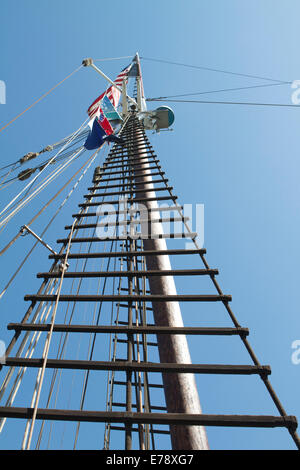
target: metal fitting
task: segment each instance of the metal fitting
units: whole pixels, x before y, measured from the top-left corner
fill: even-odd
[[[87,59],[83,59],[82,64],[82,65],[86,67],[86,66],[90,66],[94,63],[93,62],[92,58],[85,58]]]

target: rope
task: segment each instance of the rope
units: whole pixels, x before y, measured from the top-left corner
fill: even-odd
[[[16,116],[10,121],[1,128],[0,127],[0,132],[1,132],[25,113],[26,112],[29,110],[39,102],[45,97],[48,95],[55,89],[79,70],[82,66],[81,64],[80,66],[68,75],[62,80],[59,82],[35,101],[23,111]]]
[[[20,200],[16,202],[12,205],[10,215],[7,216],[8,221],[4,224],[6,225],[8,222],[23,206],[21,204],[24,200],[24,206],[26,206],[30,200],[34,198],[40,192],[51,183],[52,179],[55,179],[61,173],[65,171],[73,162],[79,158],[79,153],[74,157],[76,158],[72,158],[65,164],[61,163],[57,169],[55,169],[44,178],[41,182],[34,186],[33,187],[34,183],[32,183]],[[5,226],[2,226],[1,232]],[[78,148],[74,151],[77,152]],[[27,195],[29,197],[26,199]],[[12,210],[15,209],[15,211]]]
[[[280,401],[272,387],[269,381],[268,377],[260,376],[265,385],[274,404],[281,416],[285,417],[286,413]],[[260,364],[247,338],[241,335],[241,339],[250,357],[255,365],[259,366]],[[186,228],[189,233],[192,233],[188,223],[184,220],[184,216],[180,206],[179,206],[177,201],[174,197],[171,189],[166,185],[167,190],[172,198],[173,202],[176,206],[177,210],[181,217],[182,221]],[[233,312],[230,307],[228,302],[224,301],[222,302],[225,307],[234,326],[237,328],[240,326]],[[289,428],[288,430],[294,441],[298,449],[300,449],[300,439],[296,431]],[[209,275],[210,278],[215,288],[219,295],[224,295],[221,288],[216,280],[214,275]],[[206,269],[209,269],[209,265],[204,255],[200,251],[199,255]],[[196,249],[201,250],[197,242],[197,237],[195,237],[191,239],[194,244]],[[158,165],[157,161],[155,165]]]
[[[83,385],[83,389],[80,404],[80,410],[82,410],[84,405],[89,379],[90,374],[90,370],[87,370],[85,374]],[[92,344],[88,346],[90,350],[89,355],[90,362],[93,358],[94,350],[96,341],[97,333],[91,334],[91,338],[93,337],[92,342],[90,338]],[[77,449],[76,448],[77,442],[79,434],[80,424],[80,420],[77,424],[75,437],[74,442],[73,450]],[[101,301],[99,306],[97,318],[96,325],[99,325],[102,309],[103,301]],[[108,278],[105,276],[101,294],[104,295]],[[109,271],[110,261],[111,263],[111,257],[109,257],[107,262],[106,271]],[[115,241],[113,240],[111,243],[110,252],[112,252]]]
[[[62,145],[68,140],[69,140],[72,135],[72,134],[68,136],[53,144],[49,145],[42,150],[38,152],[35,153],[35,157],[31,157],[30,159],[23,159],[29,154],[25,155],[22,159],[19,159],[13,163],[10,164],[1,168],[0,167],[0,171],[12,166],[16,167],[12,169],[8,172],[1,176],[2,179],[4,176],[9,174],[19,168],[25,163],[29,161],[33,158],[35,158],[44,153],[49,151],[50,152],[52,151],[61,145]],[[75,140],[74,138],[73,144],[68,147],[69,148],[70,148],[78,142],[82,140],[87,136],[89,132],[88,130],[80,132],[76,138]]]
[[[191,100],[182,100],[160,99],[151,99],[151,101],[162,101],[167,102],[188,103],[194,103],[211,104],[215,104],[236,105],[245,105],[256,106],[277,107],[284,107],[299,108],[300,106],[300,105],[290,104],[269,103],[247,102],[241,102],[213,101]]]
[[[77,141],[68,147],[68,151],[64,152],[54,159],[51,163],[52,165],[57,163],[64,159],[68,158],[71,155],[78,150],[82,147],[82,145],[76,148],[77,149],[70,150],[73,146],[77,144],[78,143]],[[31,171],[32,173],[36,171],[36,170],[40,170],[53,158],[51,157],[38,164],[38,165],[30,169],[30,167],[29,169],[23,171]],[[16,175],[18,176],[15,176],[9,180],[8,179],[5,183],[8,183],[14,181],[20,181],[20,174]],[[11,170],[11,172],[16,170],[20,168],[21,164],[18,166],[13,170]],[[0,183],[1,187],[4,183],[4,181],[3,183]]]
[[[61,335],[61,337],[58,349],[57,357],[61,358],[64,357],[66,347],[69,336],[69,332]],[[54,392],[54,388],[57,377],[57,369],[53,372],[50,389],[48,396],[47,403],[47,408],[49,407],[53,392]],[[43,430],[45,421],[43,421],[39,434],[36,449],[40,448]],[[62,371],[60,371],[57,387],[56,395],[55,399],[54,408],[56,406],[58,395],[61,379]],[[76,302],[74,302],[72,310],[69,321],[69,324],[71,324],[75,310]],[[50,444],[52,429],[52,423],[50,429],[48,440],[48,449]],[[77,296],[82,285],[82,279],[80,279],[77,288]],[[83,271],[85,271],[88,262],[87,258],[84,262]],[[67,306],[67,311],[65,315],[64,324],[67,320],[67,314],[69,306],[69,302]],[[83,176],[82,174],[80,178],[76,183],[72,190],[74,190],[76,186],[79,182]],[[89,245],[88,251],[89,253],[92,247],[92,241]],[[75,281],[72,282],[71,290],[72,292],[73,286]],[[94,160],[96,157],[97,151],[94,154]],[[98,291],[100,286],[100,278],[99,280],[99,284]],[[92,229],[94,234],[96,229]],[[80,244],[80,252],[81,250],[82,244]],[[77,261],[76,266],[77,271],[77,266],[79,261]],[[95,318],[96,309],[94,312],[94,316]],[[75,226],[75,231],[78,229]],[[89,167],[92,163],[90,161]],[[88,168],[84,171],[86,172]],[[69,195],[65,198],[67,199]],[[83,211],[87,209],[82,209]],[[103,259],[102,266],[104,262]],[[64,340],[62,339],[64,335]]]
[[[68,332],[66,333],[62,333],[58,350],[60,359],[64,357],[66,348],[70,333]],[[49,394],[49,398],[47,402],[47,408],[50,403],[51,396],[53,392],[56,379],[57,375],[57,369],[53,375],[53,387]],[[76,300],[73,304],[72,309],[68,323],[69,325],[72,323],[75,310],[77,304]],[[58,381],[54,408],[57,407],[56,406],[62,373],[62,370],[60,370],[59,383]],[[80,278],[78,283],[76,295],[78,295],[80,291],[82,284],[83,280],[84,279]],[[52,423],[51,423],[49,435],[48,440],[48,444],[47,448],[49,449],[50,442],[51,438],[52,428]],[[82,270],[84,272],[88,263],[88,259],[84,259]],[[65,316],[64,321],[66,324],[67,318],[67,314],[69,307],[70,301],[67,305],[67,310]],[[66,423],[65,422],[63,434],[61,440],[61,447],[63,442],[65,430]],[[87,251],[89,253],[92,247],[92,242],[90,242],[89,247]],[[84,244],[80,243],[80,253]],[[72,290],[75,282],[75,279],[72,283],[71,290]],[[76,263],[76,271],[78,266],[79,260]],[[102,280],[99,278],[98,286]],[[93,229],[93,236],[95,233],[95,229]],[[39,446],[41,440],[39,435]],[[63,344],[61,345],[63,337],[64,336]],[[90,228],[89,234],[92,233]],[[83,213],[86,209],[82,209]],[[74,371],[73,374],[72,381],[74,377]],[[103,259],[102,266],[103,266],[104,261]],[[72,392],[72,387],[71,388],[71,394]],[[95,307],[96,310],[96,304]],[[95,317],[95,311],[94,314]],[[44,426],[44,420],[43,423]]]
[[[67,268],[67,261],[72,241],[72,236],[76,222],[76,218],[73,222],[72,227],[70,231],[68,243],[64,260],[61,266],[61,274],[60,283],[58,289],[56,300],[52,317],[50,329],[47,336],[43,353],[43,363],[42,367],[39,371],[36,383],[37,389],[35,389],[33,396],[34,406],[29,432],[28,436],[29,419],[27,422],[22,445],[22,450],[29,450],[36,418],[39,401],[43,382],[49,351],[55,320],[60,296],[65,272]]]
[[[153,101],[161,99],[172,98],[190,96],[198,95],[215,93],[231,91],[237,91],[250,89],[259,88],[269,87],[288,84],[290,84],[293,82],[283,82],[281,83],[274,83],[268,84],[258,85],[243,87],[230,88],[213,90],[200,92],[189,93],[181,94],[166,96],[162,96],[154,98],[147,98],[146,101]]]
[[[6,402],[5,406],[12,406],[13,404],[21,384],[24,375],[28,367],[20,367],[17,374]],[[42,332],[35,331],[31,339],[24,356],[26,358],[31,358],[34,352],[37,345]],[[47,320],[51,310],[51,303],[48,308],[48,312],[46,313],[48,302],[47,302],[44,307],[39,319],[39,323],[45,324]],[[27,342],[31,333],[32,332],[28,331],[25,336],[19,349],[15,357],[19,357],[24,350]],[[11,367],[5,379],[5,385],[1,391],[1,397],[5,391],[8,385],[11,377],[16,367]],[[0,432],[2,432],[4,426],[7,418],[2,418],[0,421]],[[50,283],[48,290],[51,286],[52,291],[49,293],[53,294],[54,289],[56,285],[56,279],[54,282]],[[35,314],[34,322],[38,316],[39,310]]]
[[[286,81],[265,77],[260,76],[234,72],[226,70],[214,68],[211,68],[203,66],[198,66],[187,64],[158,59],[144,57],[140,57],[141,59],[151,61],[169,64],[181,66],[189,68],[204,70],[210,71],[227,74],[249,78],[260,79],[275,82],[287,83]]]
[[[62,333],[60,343],[59,350],[59,358],[63,357],[66,347],[69,335],[69,333],[66,333],[62,346],[61,345],[63,335]],[[48,408],[54,389],[55,382],[57,377],[57,369],[53,374],[50,391],[48,396],[47,407]],[[44,421],[43,421],[40,432],[36,448],[40,448],[42,434],[44,425]],[[76,302],[74,302],[72,310],[69,321],[69,324],[71,324],[73,317],[75,309]],[[62,370],[60,373],[59,382],[57,386],[57,390],[56,394],[55,405],[56,406],[58,392],[59,390],[61,376]],[[77,296],[78,294],[83,280],[82,277],[79,281],[77,288]],[[82,270],[85,271],[88,262],[87,258],[83,264]],[[49,446],[51,437],[52,427],[52,423],[51,426],[48,441],[48,448]],[[87,252],[91,252],[90,251],[93,246],[91,241]],[[99,277],[98,288],[99,292],[101,279]],[[96,314],[96,306],[95,304],[94,315],[94,319]],[[94,227],[93,232],[93,236],[96,230]],[[102,268],[104,263],[104,259],[102,262]],[[80,243],[80,251],[82,245]],[[66,315],[65,317],[65,323],[66,321]],[[67,311],[69,304],[68,302]],[[106,186],[109,184],[107,182]],[[72,287],[73,289],[73,282]],[[75,229],[76,231],[76,226]]]
[[[93,59],[94,62],[99,61],[107,61],[114,60],[125,59],[132,58],[132,56],[123,56],[123,57],[107,58],[97,59]]]
[[[58,347],[57,358],[61,359],[65,357],[65,352],[69,335],[69,333],[62,333],[60,339]],[[56,380],[57,379],[58,369],[55,369],[52,375],[51,383],[50,388],[48,395],[46,407],[47,408],[49,407],[52,397]],[[37,440],[36,449],[39,449],[41,444],[42,436],[44,429],[45,421],[44,419],[40,428],[39,435]],[[62,373],[60,369],[55,400],[54,404],[54,408],[56,408],[56,404],[57,402],[59,389],[61,381]],[[72,310],[68,324],[71,324],[75,310],[76,302],[73,302]],[[67,317],[69,309],[70,303],[68,301],[63,324],[67,324]],[[53,424],[51,422],[50,429],[48,439],[48,443],[47,448],[49,448],[50,443]],[[78,295],[82,280],[80,280],[78,286],[77,291],[77,295]],[[71,285],[71,292],[73,292],[73,288],[75,283],[75,278]],[[77,271],[79,260],[76,260],[76,266],[75,271]],[[83,213],[86,209],[81,208],[80,213]],[[81,242],[79,251],[80,253],[83,245]],[[87,260],[84,261],[87,263]]]
[[[71,178],[67,183],[68,185],[74,177],[84,168],[84,166],[88,165],[79,178],[73,187],[59,207],[47,225],[41,233],[41,237],[44,235],[51,225],[60,211],[71,196],[81,180],[84,176],[97,156],[97,152],[95,152],[84,164]],[[40,242],[36,241],[35,243],[23,260],[0,294],[0,300],[4,294],[7,290],[21,269],[38,244]],[[63,188],[66,186],[64,184]],[[60,189],[59,193],[62,191]]]
[[[43,205],[39,212],[25,225],[29,226],[39,217],[54,200],[66,187],[82,169],[84,165],[63,185],[63,187],[44,205]],[[0,252],[0,256],[6,252],[8,248],[13,245],[14,242],[18,239],[21,234],[20,230],[13,238]],[[98,153],[99,149],[97,149],[91,157],[92,158]]]
[[[75,154],[72,159],[71,159],[67,162],[58,170],[51,176],[32,193],[22,202],[8,215],[0,222],[0,227],[4,228],[3,226],[5,225],[22,209],[35,197],[47,186],[51,183],[51,181],[57,177],[66,167],[70,165],[75,158],[77,158],[78,154],[77,155]]]
[[[89,380],[90,370],[85,373],[82,389],[80,405],[80,409],[83,409],[84,404]],[[96,333],[90,335],[89,346],[89,360],[91,360],[93,356],[96,338]],[[80,422],[78,422],[77,425],[74,440],[73,450],[77,449],[76,448],[79,435],[80,426]],[[93,323],[98,325],[100,320],[101,311],[103,302],[101,301],[98,311],[97,319],[95,323],[95,318],[93,318]],[[102,295],[104,294],[106,286],[107,278],[105,278],[103,285],[102,291]],[[108,272],[111,260],[109,256],[106,269]],[[116,245],[116,241],[112,240],[110,250],[111,251],[113,250],[114,242]],[[104,201],[106,196],[104,194],[101,199],[102,204]],[[107,186],[110,184],[107,182],[104,188],[107,193]],[[106,243],[104,243],[103,252],[106,247]],[[98,221],[100,216],[98,216],[96,221]],[[111,169],[108,176],[113,170]],[[104,263],[102,261],[102,268]],[[94,229],[94,233],[97,231]]]
[[[8,204],[6,206],[0,213],[0,215],[4,213],[19,196],[36,180],[44,171],[51,163],[64,149],[67,145],[67,144],[61,148],[57,153],[55,156],[53,156],[39,174],[32,179],[17,195],[16,197],[12,199],[12,201]],[[78,134],[89,118],[82,123],[82,124],[78,130],[74,132],[68,143],[71,143],[75,138]]]
[[[47,186],[61,173],[75,160],[84,149],[82,147],[82,149],[63,165],[57,170],[43,183],[32,193],[22,202],[8,215],[0,223],[0,227],[7,224],[14,216],[18,212],[25,206],[35,197]]]
[[[16,162],[11,165],[9,165],[13,167],[7,172],[2,175],[1,176],[0,178],[4,180],[3,181],[0,185],[2,186],[5,182],[7,183],[11,180],[7,180],[8,176],[14,171],[15,171],[17,162]]]

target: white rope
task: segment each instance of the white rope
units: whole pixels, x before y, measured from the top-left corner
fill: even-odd
[[[59,175],[59,173],[63,171],[65,167],[71,163],[84,149],[84,147],[82,147],[79,151],[74,154],[71,158],[58,169],[43,183],[31,194],[15,209],[0,222],[0,227],[2,226],[9,220],[18,212],[31,200],[39,193],[55,178]]]
[[[19,207],[20,203],[25,200],[27,196],[31,195],[36,188],[38,188],[47,180],[58,170],[62,169],[62,167],[64,164],[65,163],[60,163],[57,168],[54,169],[44,178],[36,185],[31,188],[31,186],[19,201],[15,203],[11,209],[12,210],[15,208]],[[72,155],[72,152],[70,156],[69,154],[69,157],[74,155],[74,152]],[[11,181],[11,183],[14,183],[14,181]],[[0,189],[1,191],[1,187]]]
[[[24,375],[28,367],[20,367],[11,389],[10,393],[7,399],[5,406],[12,406],[20,386]],[[35,331],[27,347],[24,357],[27,358],[31,358],[34,352],[40,337],[43,331]],[[52,305],[48,306],[48,311],[46,314],[47,307],[46,303],[40,317],[39,323],[45,324],[51,311]],[[20,347],[15,357],[20,357],[24,349],[31,332],[27,332],[22,343],[22,347]],[[7,418],[3,418],[0,422],[0,432],[2,432],[5,423]],[[10,377],[14,371],[15,367],[12,367],[10,371]],[[50,293],[52,294],[55,287],[55,284],[54,284]],[[8,384],[7,382],[3,392],[4,392]]]
[[[22,446],[22,450],[29,450],[32,438],[38,407],[44,376],[47,363],[50,346],[59,300],[63,282],[64,276],[67,266],[67,261],[70,249],[74,227],[77,221],[76,218],[72,225],[71,231],[70,231],[68,243],[64,260],[61,266],[62,268],[60,283],[58,289],[57,296],[52,317],[50,329],[48,333],[42,357],[43,357],[43,364],[38,373],[35,389],[33,395],[31,407],[34,405],[33,414],[31,420],[28,420],[26,426]]]
[[[90,118],[87,118],[82,124],[77,131],[74,132],[68,142],[52,157],[41,171],[40,173],[33,177],[33,179],[18,193],[16,197],[11,200],[9,204],[0,212],[1,216],[12,204],[16,199],[18,199],[21,194],[38,178],[51,163],[67,146],[67,145],[73,141],[80,131],[85,125]]]
[[[132,54],[131,56],[125,56],[121,57],[109,58],[93,59],[93,61],[105,61],[116,60],[128,58],[132,58]]]
[[[5,182],[8,178],[9,175],[14,171],[16,167],[16,162],[9,171],[3,175],[0,176],[0,179],[4,178],[3,179],[3,180],[0,184],[0,186],[3,186]]]
[[[88,165],[84,170],[74,185],[60,205],[52,218],[43,231],[42,230],[41,236],[43,236],[57,215],[66,203],[73,193],[83,177],[84,177],[86,173],[98,155],[99,152],[96,152],[90,161]],[[1,299],[23,266],[39,242],[37,240],[36,242],[28,253],[24,259],[21,264],[3,289],[0,294],[0,299]],[[1,400],[1,395],[0,398]]]

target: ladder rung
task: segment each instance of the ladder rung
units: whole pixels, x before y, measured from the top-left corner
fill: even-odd
[[[93,179],[93,182],[110,182],[114,180],[134,180],[138,177],[143,176],[156,176],[160,175],[161,176],[165,174],[165,172],[163,171],[157,171],[159,172],[148,173],[145,175],[144,173],[140,174],[135,174],[134,176],[126,175],[121,175],[118,177],[112,177],[105,179],[101,178]]]
[[[119,321],[119,319],[117,323],[117,321],[113,322],[116,324],[118,323],[120,325],[125,325],[129,326],[129,325],[128,321]],[[154,327],[155,327],[155,324],[147,324],[147,326]]]
[[[228,302],[232,300],[231,295],[198,295],[188,294],[166,295],[156,294],[158,295],[83,295],[65,294],[59,296],[59,302],[83,302],[87,301],[96,302],[103,302],[107,301],[111,302],[118,301],[129,301],[136,302],[134,301],[165,302],[178,302],[182,301],[187,302],[214,302],[219,301],[224,302]],[[38,301],[55,302],[57,299],[57,295],[43,294],[34,294],[32,295],[26,295],[23,300],[30,301]]]
[[[138,168],[134,170],[124,168],[124,170],[122,171],[111,171],[113,172],[106,171],[106,168],[96,174],[98,175],[93,179],[96,180],[102,176],[119,175],[126,177],[127,173],[135,171],[133,172],[135,172],[141,168]],[[156,170],[160,169],[160,166],[154,165],[156,166],[150,166],[144,169],[147,170]],[[139,175],[139,176],[143,176],[143,173]],[[135,177],[137,176],[136,174]]]
[[[121,188],[125,186],[138,186],[147,184],[165,183],[169,181],[168,179],[157,179],[159,180],[154,180],[147,182],[138,182],[128,183],[126,184],[122,183],[100,187],[98,185],[96,186],[86,188],[90,191],[92,191],[98,189],[104,189]]]
[[[148,346],[151,347],[157,347],[158,345],[158,343],[151,342],[147,341],[147,348]],[[116,341],[117,343],[128,344],[128,340],[122,339],[116,339]],[[137,342],[137,341],[132,342],[136,345],[138,344],[142,347],[143,344],[142,341]],[[115,339],[114,340],[115,342]]]
[[[123,260],[125,263],[125,261],[129,261],[130,259],[125,256],[126,257],[118,258],[119,261]],[[138,266],[138,264],[143,264],[143,261],[138,259],[137,258],[135,262]]]
[[[151,429],[150,432],[154,434],[165,434],[169,435],[170,433],[171,432],[167,430],[155,429]],[[121,431],[125,431],[126,428],[121,426],[115,426],[111,425],[110,428],[112,430]],[[137,428],[133,427],[131,429],[132,432],[137,432],[141,431]]]
[[[141,423],[146,424],[193,425],[236,427],[248,427],[269,428],[284,427],[290,430],[295,431],[297,427],[297,420],[295,416],[243,415],[218,415],[196,414],[172,413],[146,413],[105,411],[70,410],[48,409],[43,409],[39,408],[36,415],[36,419],[41,420],[55,420],[89,422],[105,422],[118,423],[137,424]],[[23,419],[32,419],[34,408],[6,407],[0,407],[0,417],[16,418]]]
[[[48,359],[46,363],[46,368],[57,369],[92,370],[104,371],[105,370],[116,371],[149,372],[178,373],[211,374],[248,375],[258,374],[265,378],[271,373],[270,367],[265,365],[235,365],[213,364],[191,364],[163,363],[142,362],[114,361],[105,361],[75,360],[59,359]],[[43,365],[43,358],[29,358],[7,357],[4,365],[11,367],[30,367],[41,368]]]
[[[112,164],[108,161],[104,163],[104,164],[100,169],[96,171],[95,176],[96,177],[102,173],[103,172],[110,169],[122,168],[124,172],[125,171],[128,171],[128,167],[139,166],[143,165],[144,162],[140,161],[141,159],[137,158],[135,163],[129,160],[131,159],[125,159],[120,161],[124,164]],[[150,164],[154,163],[158,163],[158,159],[151,157],[145,162]],[[147,157],[144,158],[147,159]],[[131,169],[130,167],[129,170]]]
[[[131,257],[148,256],[157,255],[161,256],[166,255],[183,255],[202,254],[206,254],[206,249],[194,249],[190,250],[180,249],[171,249],[169,250],[146,250],[126,252],[122,251],[116,252],[109,252],[87,253],[69,253],[68,259],[93,258],[119,257]],[[48,258],[55,259],[64,259],[66,254],[51,254]]]
[[[140,160],[140,159],[149,157],[151,158],[156,157],[154,150],[151,150],[147,148],[146,151],[140,153],[138,152],[132,152],[132,151],[125,153],[127,154],[121,152],[113,154],[109,154],[106,159],[105,162],[112,162],[112,163],[124,160],[126,159],[126,161],[129,159]]]
[[[101,227],[119,227],[131,225],[138,225],[149,222],[151,228],[151,224],[158,223],[171,222],[169,223],[178,222],[185,222],[190,219],[187,217],[172,217],[170,218],[147,219],[137,219],[121,221],[107,222],[101,222],[94,224],[85,224],[75,225],[75,230],[81,229]],[[64,226],[65,230],[71,230],[72,225]]]
[[[123,196],[125,194],[141,193],[151,192],[156,191],[154,192],[160,191],[173,190],[173,187],[169,187],[165,186],[166,187],[161,187],[153,189],[140,189],[124,190],[106,193],[101,193],[85,194],[84,197],[87,198],[102,197],[118,195]]]
[[[128,304],[117,303],[117,306],[124,308],[127,308],[128,310]],[[151,307],[147,307],[149,306],[145,307],[143,305],[143,309],[144,308],[148,311],[153,311],[153,308]],[[138,310],[140,310],[140,308],[135,306],[136,305],[132,305],[131,308]],[[149,324],[148,326],[150,326]]]
[[[103,271],[89,272],[85,271],[81,272],[67,272],[64,274],[64,278],[94,278],[103,277],[133,277],[172,276],[182,276],[209,275],[213,275],[213,276],[218,274],[218,270],[214,269],[189,269],[187,270],[168,270],[162,271],[158,270],[134,271]],[[61,278],[61,273],[57,272],[42,272],[37,274],[37,278]]]
[[[121,290],[119,291],[128,292],[129,292],[129,288],[127,287],[123,287],[119,289]],[[151,294],[150,290],[147,290],[144,292],[143,293],[141,288],[139,292],[144,294]],[[136,291],[131,291],[135,294],[139,293]]]
[[[55,332],[86,333],[107,333],[130,334],[169,334],[200,335],[220,335],[225,336],[234,335],[247,336],[249,333],[249,329],[240,327],[238,328],[223,327],[225,328],[209,327],[179,327],[157,326],[130,326],[106,325],[78,325],[55,324],[53,330]],[[6,326],[8,330],[39,331],[49,331],[51,326],[50,324],[23,323],[10,323]]]
[[[152,429],[148,431],[152,434],[160,434],[169,435],[170,433],[170,431],[158,429]],[[127,429],[123,426],[118,426],[110,425],[110,430],[119,431],[123,431],[123,432]],[[140,432],[140,429],[135,427],[131,427],[131,432]]]
[[[75,218],[94,217],[102,215],[114,215],[116,216],[125,214],[126,215],[130,214],[130,208],[126,210],[108,211],[101,211],[86,213],[82,214],[80,213],[74,214],[71,216]],[[151,208],[151,213],[158,212],[163,212],[176,211],[183,210],[183,206],[173,206],[157,208]]]
[[[158,410],[163,411],[168,409],[164,406],[160,406],[152,405],[151,403],[151,409],[156,410]],[[110,405],[112,406],[119,407],[126,407],[126,403],[114,402]],[[134,408],[137,408],[137,406],[136,404],[132,404],[133,409]]]
[[[159,234],[151,234],[147,236],[141,233],[136,232],[134,236],[132,235],[117,236],[111,235],[106,238],[90,237],[85,237],[81,238],[77,237],[72,239],[72,243],[81,243],[88,242],[86,243],[99,242],[106,242],[109,240],[123,241],[128,240],[164,239],[184,239],[189,238],[194,239],[198,236],[196,232],[186,233],[173,233],[167,234],[163,233]],[[62,239],[58,239],[57,242],[58,243],[66,244],[70,240],[67,238]],[[127,251],[126,254],[127,257]]]
[[[149,152],[153,154],[155,152],[154,151],[149,141],[145,135],[143,134],[140,136],[138,136],[138,140],[135,142],[141,142],[145,144],[144,150],[146,148],[147,148],[147,152],[140,152],[140,151],[135,153],[133,150],[131,150],[132,141],[129,141],[125,134],[121,134],[123,135],[121,136],[126,138],[126,146],[123,146],[119,149],[113,149],[111,150],[113,151],[108,154],[108,158],[112,158],[117,156],[119,158],[126,152],[131,155],[132,154],[138,155]],[[140,147],[141,143],[140,145],[139,143],[139,149]]]
[[[153,201],[174,200],[178,199],[178,197],[176,196],[160,196],[158,197],[137,198],[131,199],[126,199],[126,203],[128,204],[132,204],[136,203]],[[88,203],[89,202],[78,204],[79,207],[85,207],[100,206],[104,204],[112,204],[110,205],[117,204],[124,204],[125,199],[122,199],[118,200],[114,200],[102,202],[92,203],[94,202]]]
[[[160,161],[157,157],[157,155],[153,153],[150,155],[144,152],[143,156],[135,156],[125,155],[120,157],[120,158],[109,159],[109,157],[106,161],[110,164],[122,164],[122,166],[128,166],[134,164],[141,164],[145,162],[146,163],[156,163],[156,162],[160,163]],[[95,177],[97,174],[96,172]]]
[[[162,389],[164,388],[162,384],[148,383],[147,386],[149,388],[155,388]],[[114,385],[127,386],[127,382],[122,381],[118,381],[114,380],[113,383]],[[132,386],[138,386],[145,387],[144,383],[140,384],[135,382],[131,382]],[[110,381],[109,383],[111,384],[112,382]]]
[[[130,151],[130,153],[124,154],[124,150],[126,153],[127,151],[128,150],[124,149],[123,150],[115,152],[112,154],[108,154],[107,160],[109,161],[113,161],[119,158],[119,159],[122,158],[131,157],[132,155],[136,155],[138,159],[140,155],[149,155],[150,152],[152,155],[155,154],[154,150],[148,150],[148,148],[146,152],[134,152]]]

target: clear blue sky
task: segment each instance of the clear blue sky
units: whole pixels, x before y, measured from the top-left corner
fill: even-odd
[[[209,265],[220,270],[219,280],[224,293],[233,295],[232,307],[241,325],[250,328],[250,342],[262,364],[271,364],[272,370],[271,381],[288,413],[300,418],[299,391],[300,365],[291,364],[292,342],[300,337],[299,304],[299,171],[299,135],[300,109],[288,108],[172,103],[175,114],[174,132],[150,137],[181,203],[203,203],[205,207],[205,243]],[[288,81],[300,79],[299,58],[299,2],[289,0],[280,3],[271,1],[213,0],[115,1],[110,3],[99,0],[28,0],[15,3],[1,0],[1,47],[0,80],[6,81],[6,105],[0,105],[0,121],[3,125],[78,66],[84,57],[103,58],[134,55],[136,51],[142,56]],[[69,134],[86,119],[86,109],[106,84],[91,69],[83,69],[0,134],[1,166],[13,162],[29,151],[35,151]],[[265,84],[264,80],[152,62],[144,60],[142,64],[146,97],[153,97]],[[257,377],[244,378],[241,392],[234,396],[234,380],[201,378],[199,384],[203,412],[211,413],[274,413]],[[20,321],[25,311],[23,294],[35,292],[38,284],[34,272],[48,270],[49,264],[45,250],[40,248],[2,300],[0,340],[9,341],[6,325],[9,321]],[[212,428],[207,431],[212,449],[238,449],[248,448],[289,449],[295,447],[285,430],[229,430]],[[292,104],[290,85],[201,95],[194,99]],[[231,348],[227,340],[206,344],[206,349],[193,345],[192,354],[196,362],[229,362],[229,353],[238,354],[239,349]],[[28,238],[19,240],[9,254],[1,259],[2,287],[31,243]],[[67,213],[47,235],[47,239],[55,248],[66,221],[71,222],[71,214],[91,180],[91,171],[72,202],[68,203]],[[31,213],[48,194],[12,221],[2,235],[1,248],[30,217]],[[113,77],[129,62],[125,60],[101,63],[103,70]],[[14,442],[13,431],[0,437],[0,448],[10,448]],[[46,224],[46,218],[34,227],[37,231]],[[241,358],[240,362],[246,361],[246,355],[241,353]]]

